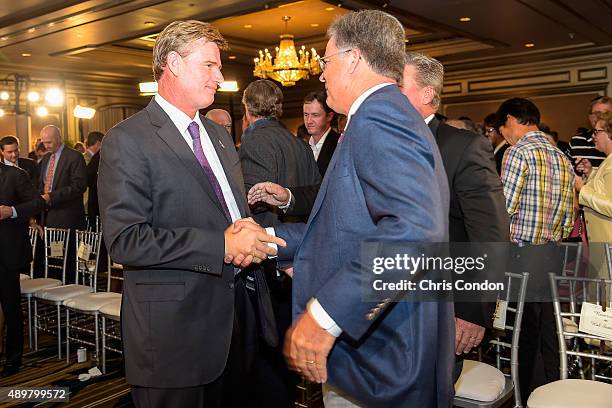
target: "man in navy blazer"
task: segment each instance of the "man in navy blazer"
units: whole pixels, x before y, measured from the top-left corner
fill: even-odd
[[[326,85],[328,105],[335,111],[349,116],[346,130],[329,165],[307,224],[280,225],[275,227],[276,234],[287,242],[287,247],[279,249],[279,259],[293,259],[294,272],[293,301],[294,324],[286,336],[285,354],[290,366],[310,380],[324,383],[325,406],[412,407],[452,407],[453,390],[454,338],[453,305],[449,302],[368,302],[362,299],[362,264],[360,254],[361,242],[368,241],[442,242],[448,240],[448,187],[443,165],[433,137],[427,126],[395,84],[401,82],[404,63],[404,29],[395,18],[381,11],[368,10],[347,14],[335,21],[328,30],[329,40],[322,63],[323,72],[320,79]]]

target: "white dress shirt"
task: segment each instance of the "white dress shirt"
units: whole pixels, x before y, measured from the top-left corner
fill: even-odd
[[[328,135],[331,130],[331,127],[327,129],[327,130],[319,140],[316,144],[314,141],[314,138],[311,136],[309,140],[309,144],[312,150],[315,160],[316,161],[317,161],[321,151],[324,143]]]
[[[157,93],[154,98],[159,105],[170,118],[189,147],[193,152],[193,140],[188,131],[188,127],[191,122],[196,122],[199,127],[201,142],[204,154],[211,167],[212,170],[220,185],[233,222],[242,218],[240,211],[219,158],[213,145],[213,140],[209,137],[197,111],[194,118],[189,118],[189,116],[166,100]],[[221,141],[215,138],[214,142],[219,144],[223,150],[225,147]]]

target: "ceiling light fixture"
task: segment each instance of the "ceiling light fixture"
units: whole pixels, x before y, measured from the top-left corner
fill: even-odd
[[[49,113],[48,109],[44,106],[39,106],[36,110],[37,115],[41,117],[46,117]]]
[[[326,6],[325,11],[332,11],[336,8],[332,7],[327,7]]]
[[[40,95],[38,92],[34,91],[30,91],[27,95],[27,100],[30,102],[36,102],[40,100]]]
[[[6,91],[2,91],[1,93],[0,91],[0,100],[6,101],[7,100],[10,98],[10,94]]]
[[[228,59],[232,60],[236,60],[234,59],[238,58],[234,55],[230,55],[228,58]]]
[[[461,22],[470,22],[471,20],[471,18],[469,17],[462,17],[458,20]]]
[[[317,23],[311,23],[310,26],[313,27],[319,27],[319,24]]]
[[[22,53],[21,56],[24,57],[30,57],[33,55],[30,53]]]
[[[308,79],[310,75],[315,75],[321,72],[318,63],[319,56],[313,47],[310,52],[305,50],[305,45],[297,53],[295,47],[293,35],[287,33],[287,26],[290,16],[285,16],[281,19],[285,22],[285,34],[280,35],[280,43],[276,50],[276,55],[273,63],[272,56],[268,50],[259,51],[259,57],[254,59],[254,76],[265,79],[270,78],[279,82],[284,86],[293,86],[298,81],[304,79]]]
[[[144,24],[145,26],[150,27],[155,26],[155,22],[151,21],[145,21]]]
[[[242,26],[244,27],[242,28],[249,29],[253,27],[251,24],[246,24]]]
[[[535,46],[535,44],[533,43],[526,43],[523,45],[527,48],[530,48]]]
[[[45,97],[45,101],[51,106],[62,106],[64,101],[64,95],[62,91],[60,89],[56,88],[50,88],[46,93]]]

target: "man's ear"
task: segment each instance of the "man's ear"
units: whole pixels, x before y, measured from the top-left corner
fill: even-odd
[[[178,76],[180,72],[182,69],[182,57],[176,51],[172,51],[170,52],[169,52],[166,58],[166,66],[168,69],[174,76]]]
[[[423,105],[427,105],[431,104],[434,98],[435,94],[435,93],[432,87],[428,86],[427,86],[423,88],[422,99],[422,101],[421,101]]]
[[[350,74],[353,74],[356,70],[359,63],[361,59],[360,52],[358,49],[354,49],[349,52],[349,56],[345,57],[349,59],[349,64],[347,69]]]

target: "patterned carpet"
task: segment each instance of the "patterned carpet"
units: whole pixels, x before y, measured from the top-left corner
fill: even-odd
[[[129,393],[129,385],[125,383],[122,371],[122,364],[120,358],[115,358],[108,361],[107,366],[107,374],[82,382],[78,378],[79,374],[87,373],[88,369],[94,366],[94,362],[76,363],[76,352],[71,355],[71,364],[66,363],[65,358],[61,360],[57,358],[54,338],[43,335],[40,340],[38,352],[28,352],[27,347],[22,368],[17,374],[0,379],[0,387],[68,387],[70,393],[69,402],[48,402],[44,403],[22,402],[8,402],[0,403],[0,407],[59,407],[63,408],[80,407],[110,407],[129,408],[133,407]]]

